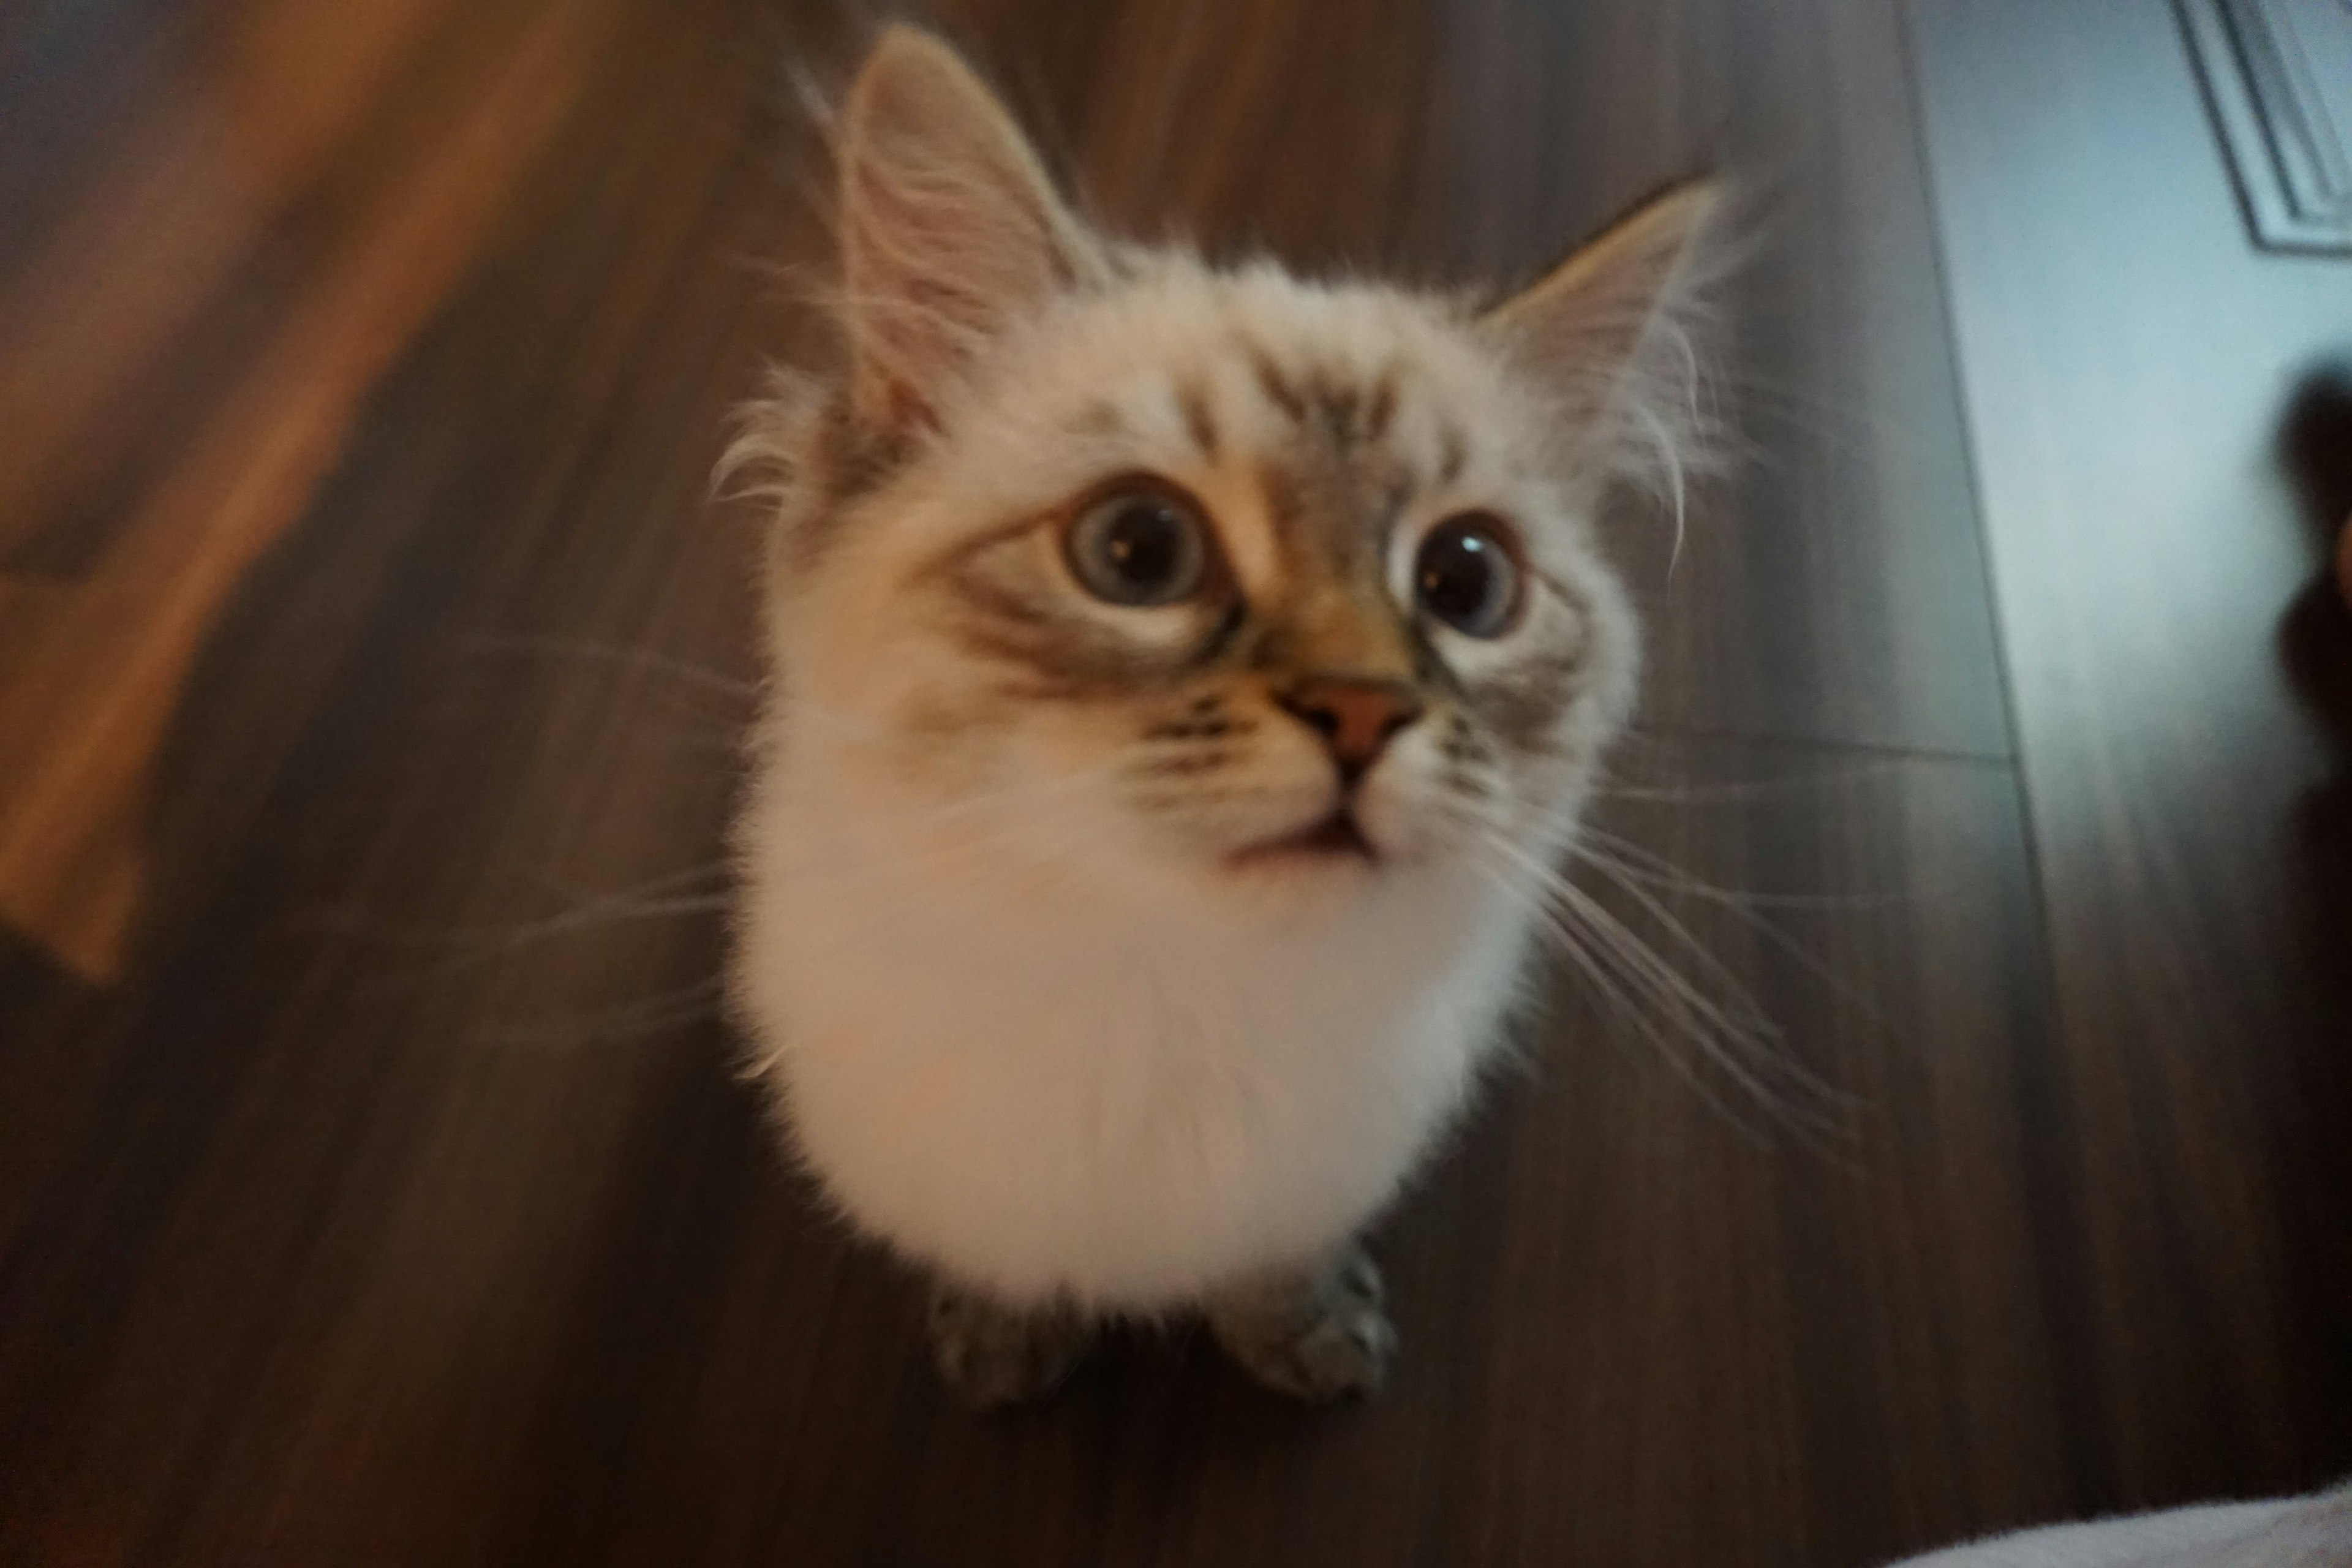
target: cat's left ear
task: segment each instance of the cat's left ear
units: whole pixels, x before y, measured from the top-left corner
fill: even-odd
[[[932,418],[935,391],[961,372],[1012,323],[1063,289],[1098,279],[1106,265],[1099,246],[1063,202],[1029,143],[995,98],[950,48],[919,29],[895,25],[877,43],[846,100],[839,138],[840,220],[854,395],[858,414],[871,424],[898,429]]]
[[[1552,395],[1563,417],[1574,425],[1596,422],[1628,383],[1646,380],[1643,352],[1661,316],[1672,318],[1689,304],[1694,261],[1723,205],[1722,187],[1710,179],[1676,186],[1643,203],[1581,247],[1532,285],[1480,317],[1479,330]]]

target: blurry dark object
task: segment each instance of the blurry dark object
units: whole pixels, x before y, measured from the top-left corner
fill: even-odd
[[[2279,440],[2279,460],[2315,539],[2329,553],[2333,574],[2324,571],[2291,609],[2282,629],[2282,654],[2299,691],[2341,736],[2352,737],[2352,360],[2328,362],[2305,377],[2291,403]]]
[[[2352,252],[2352,6],[2342,0],[2181,0],[2181,17],[2198,59],[2248,219],[2258,244],[2274,250]]]

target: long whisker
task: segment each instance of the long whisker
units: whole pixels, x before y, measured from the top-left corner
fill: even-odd
[[[1746,1058],[1759,1058],[1777,1062],[1769,1048],[1780,1041],[1779,1029],[1752,1013],[1752,1004],[1747,1004],[1748,1016],[1738,1016],[1702,994],[1587,893],[1565,882],[1553,890],[1562,912],[1574,917],[1599,945],[1596,951],[1616,958],[1622,973],[1645,986],[1690,1026],[1693,1040],[1743,1088],[1763,1103],[1774,1103],[1775,1096]]]
[[[550,916],[519,921],[425,928],[401,928],[369,922],[353,913],[330,914],[320,919],[326,928],[397,944],[440,946],[485,942],[514,944],[603,922],[650,918],[724,906],[727,894],[672,896],[677,889],[708,882],[727,873],[724,864],[709,863],[655,878],[636,885],[603,892],[566,891],[580,901]]]
[[[1864,1016],[1883,1026],[1886,1022],[1874,1003],[1752,906],[1775,904],[1797,908],[1836,908],[1858,906],[1876,900],[1735,894],[1688,876],[1658,857],[1648,857],[1663,869],[1648,873],[1606,851],[1578,841],[1570,845],[1570,852],[1615,882],[1632,897],[1643,898],[1634,883],[1643,882],[1721,907]],[[1618,839],[1624,851],[1640,853],[1639,847]],[[1587,829],[1600,837],[1613,837]]]
[[[1677,919],[1655,897],[1638,886],[1620,883],[1620,889],[1654,920],[1700,967],[1700,971],[1732,1000],[1725,1018],[1777,1043],[1781,1036],[1728,969]],[[1559,885],[1563,895],[1574,886],[1562,878]],[[1673,967],[1659,956],[1657,963],[1671,972]]]
[[[568,658],[669,677],[699,688],[747,701],[758,697],[760,684],[653,650],[625,647],[587,639],[509,633],[459,634],[454,640],[460,646],[476,652],[530,658]]]
[[[1741,903],[1738,898],[1696,882],[1679,886],[1664,877],[1643,879],[1717,905],[1741,921],[1846,1003],[1874,1022],[1883,1025],[1885,1020],[1875,1005],[1778,926]],[[1570,848],[1575,858],[1608,877],[1622,891],[1643,906],[1687,944],[1697,945],[1685,925],[1637,886],[1638,874],[1606,854],[1575,843]],[[1822,1086],[1823,1093],[1834,1092]]]
[[[1707,997],[1595,900],[1551,867],[1490,830],[1476,836],[1483,848],[1510,863],[1537,895],[1555,928],[1573,918],[1593,942],[1592,954],[1612,963],[1626,984],[1652,999],[1711,1061],[1756,1100],[1786,1118],[1821,1134],[1844,1131],[1844,1123],[1826,1109],[1847,1100],[1774,1047],[1781,1036],[1728,971],[1654,900],[1640,900],[1700,963],[1704,973],[1732,1000],[1729,1009]],[[1768,1083],[1767,1073],[1797,1092],[1803,1104],[1793,1104]]]
[[[1558,897],[1580,912],[1588,912],[1606,921],[1630,939],[1633,934],[1558,870],[1499,837],[1490,846],[1497,852],[1518,860],[1544,892]],[[1643,893],[1640,898],[1645,911],[1671,925],[1675,935],[1693,951],[1711,976],[1725,986],[1745,1016],[1735,1024],[1774,1037],[1778,1033],[1724,967],[1670,917],[1665,916],[1654,900]],[[1695,1003],[1711,1008],[1726,1025],[1735,1025],[1730,1016],[1698,995],[1685,980],[1639,942],[1643,957],[1656,963]]]
[[[1572,847],[1580,855],[1606,853],[1626,864],[1630,875],[1640,880],[1744,910],[1769,907],[1811,910],[1846,910],[1882,906],[1893,900],[1864,895],[1746,892],[1711,883],[1633,840],[1588,823],[1581,823]]]
[[[475,1037],[488,1045],[531,1045],[626,1043],[716,1014],[723,994],[724,979],[715,976],[614,1008],[599,1010],[569,1020],[535,1025],[493,1027],[478,1031]]]
[[[1556,944],[1556,951],[1569,959],[1603,1003],[1647,1042],[1676,1078],[1741,1137],[1760,1148],[1767,1141],[1766,1134],[1716,1090],[1694,1068],[1672,1033],[1638,1003],[1628,983],[1619,980],[1590,948],[1576,928],[1554,908],[1539,900],[1529,907]],[[1473,862],[1484,875],[1517,898],[1526,892],[1518,879],[1498,875],[1492,868]]]
[[[1825,784],[1856,784],[1895,776],[1906,766],[1906,759],[1885,755],[1767,777],[1721,780],[1708,783],[1666,782],[1618,776],[1613,766],[1594,781],[1591,792],[1599,798],[1683,804],[1735,801],[1792,795],[1819,789]],[[1619,743],[1619,759],[1627,752],[1661,753],[1666,758],[1678,758],[1690,736],[1638,728],[1628,732]]]
[[[1865,1014],[1877,1017],[1874,1008],[1792,938],[1757,911],[1761,910],[1843,910],[1883,906],[1892,900],[1866,895],[1752,893],[1728,889],[1697,877],[1683,867],[1629,838],[1592,825],[1570,812],[1544,819],[1569,830],[1568,852],[1608,875],[1637,898],[1639,890],[1626,884],[1637,882],[1724,907]]]
[[[401,926],[368,920],[356,911],[325,911],[312,918],[317,928],[381,946],[439,953],[438,959],[384,977],[395,989],[464,973],[565,934],[639,922],[673,920],[722,910],[734,901],[729,892],[680,893],[674,890],[703,886],[730,873],[725,863],[709,863],[661,876],[627,888],[601,892],[548,882],[559,894],[576,901],[549,916],[516,921],[446,926]]]

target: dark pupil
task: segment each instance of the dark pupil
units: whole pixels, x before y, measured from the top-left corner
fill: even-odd
[[[1107,531],[1102,548],[1109,564],[1118,577],[1135,587],[1148,589],[1163,585],[1171,580],[1181,566],[1183,551],[1182,524],[1167,508],[1150,504],[1136,504],[1120,510]]]
[[[1476,534],[1454,533],[1433,539],[1421,562],[1420,589],[1423,601],[1431,613],[1448,622],[1467,627],[1477,626],[1488,617],[1496,586],[1496,545]]]

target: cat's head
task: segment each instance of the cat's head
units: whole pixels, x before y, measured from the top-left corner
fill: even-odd
[[[782,510],[769,586],[780,766],[809,770],[910,855],[1024,867],[1066,882],[1181,889],[1265,910],[1345,900],[1431,870],[1512,876],[1567,835],[1603,749],[1624,725],[1635,686],[1638,638],[1624,591],[1595,548],[1591,513],[1643,441],[1673,441],[1690,388],[1672,384],[1688,359],[1668,311],[1713,194],[1690,186],[1644,205],[1523,293],[1491,309],[1373,285],[1304,283],[1268,265],[1219,271],[1185,254],[1116,246],[1070,212],[1007,115],[950,51],[916,31],[887,34],[846,100],[838,132],[845,377],[789,390],[755,415],[738,456],[772,469]]]

